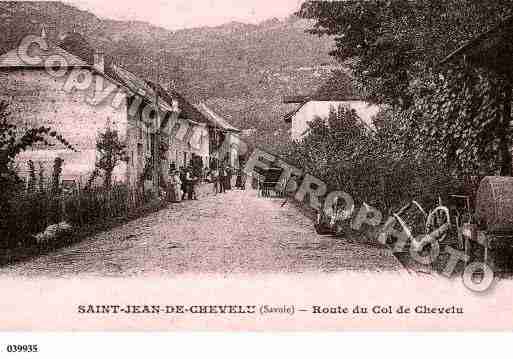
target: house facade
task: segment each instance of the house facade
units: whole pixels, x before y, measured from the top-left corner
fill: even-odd
[[[203,168],[209,167],[211,154],[209,124],[208,119],[196,109],[194,105],[181,94],[174,90],[170,90],[163,93],[163,97],[171,98],[177,101],[180,111],[177,121],[169,126],[169,135],[171,139],[169,143],[169,159],[171,167],[180,168],[184,166],[188,166],[192,163],[201,164]]]
[[[309,128],[308,124],[318,118],[327,118],[332,110],[337,110],[341,107],[354,110],[367,127],[372,127],[372,119],[380,110],[379,106],[370,104],[357,98],[323,99],[294,97],[296,98],[283,99],[285,104],[295,104],[296,108],[284,116],[284,121],[290,124],[290,135],[292,140],[299,141],[307,135]]]
[[[114,181],[125,183],[132,188],[145,186],[158,191],[159,172],[167,173],[167,164],[160,152],[162,141],[170,141],[170,137],[163,135],[170,133],[169,125],[177,120],[180,110],[175,102],[159,101],[157,96],[145,82],[112,62],[107,63],[101,53],[92,49],[78,34],[72,34],[73,39],[65,39],[66,46],[54,45],[43,36],[27,38],[28,44],[24,44],[0,57],[0,99],[8,101],[12,119],[18,126],[28,128],[45,126],[54,129],[78,151],[74,152],[59,145],[36,147],[25,152],[16,159],[21,173],[26,172],[26,162],[30,160],[42,166],[47,176],[51,175],[54,159],[59,157],[64,160],[62,177],[75,180],[83,185],[88,181],[95,167],[97,156],[96,146],[98,135],[108,128],[117,130],[120,140],[127,144],[127,162],[121,161],[114,170]]]
[[[204,103],[200,103],[195,106],[200,113],[207,119],[210,136],[211,158],[219,163],[223,163],[233,168],[239,168],[239,157],[241,149],[241,142],[240,137],[241,131],[237,128],[231,125],[227,120],[205,104]]]

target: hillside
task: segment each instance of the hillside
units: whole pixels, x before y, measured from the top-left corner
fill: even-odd
[[[327,54],[333,45],[330,39],[321,39],[304,32],[310,25],[305,21],[292,16],[284,20],[272,19],[256,25],[235,22],[216,27],[207,27],[172,31],[143,22],[126,22],[98,18],[94,14],[57,2],[0,2],[0,30],[4,35],[0,41],[0,52],[4,52],[14,47],[25,34],[39,33],[43,23],[50,39],[58,43],[66,33],[74,31],[81,33],[94,46],[115,57],[117,62],[134,72],[151,79],[158,79],[163,86],[174,88],[197,101],[204,101],[226,117],[236,126],[243,128],[256,128],[268,134],[284,127],[280,117],[291,108],[281,104],[281,99],[285,95],[310,93],[320,86],[330,75],[329,65],[334,65],[334,60]]]

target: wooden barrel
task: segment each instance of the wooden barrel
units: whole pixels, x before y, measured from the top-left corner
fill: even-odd
[[[481,182],[476,197],[476,214],[479,221],[487,225],[487,230],[493,232],[513,232],[513,177],[485,177]]]

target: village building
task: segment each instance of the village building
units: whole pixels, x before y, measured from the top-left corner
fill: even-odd
[[[98,134],[109,128],[117,130],[121,140],[127,144],[127,162],[119,163],[114,172],[115,181],[125,183],[131,188],[143,188],[157,191],[161,181],[166,181],[171,164],[180,167],[189,163],[193,154],[202,157],[208,163],[210,150],[206,119],[197,122],[198,111],[177,94],[170,94],[142,79],[116,64],[114,60],[91,48],[79,34],[73,33],[66,37],[58,47],[46,39],[43,32],[41,37],[33,36],[28,44],[24,44],[0,57],[0,98],[9,102],[13,121],[24,127],[51,127],[76,148],[76,153],[58,145],[53,147],[39,146],[22,154],[17,162],[22,172],[27,160],[42,164],[49,176],[55,157],[64,159],[63,177],[75,180],[83,185],[87,182],[94,169],[97,157],[96,145]],[[184,112],[179,107],[184,105]]]
[[[297,105],[295,109],[284,116],[285,122],[290,124],[290,136],[292,140],[299,141],[305,137],[309,130],[309,123],[318,118],[324,119],[328,117],[331,111],[336,111],[341,107],[354,110],[366,126],[372,128],[373,126],[372,121],[373,117],[377,115],[380,110],[379,106],[373,105],[357,97],[339,96],[333,96],[329,97],[323,96],[295,96],[291,97],[284,97],[283,104],[292,104]]]
[[[165,99],[177,101],[180,111],[178,122],[169,128],[169,134],[170,138],[169,147],[169,159],[171,168],[179,168],[193,164],[204,168],[208,168],[210,164],[211,149],[210,148],[210,135],[208,119],[199,112],[194,105],[181,94],[174,90],[166,91],[160,87],[161,95]]]
[[[96,147],[98,136],[107,129],[116,130],[121,141],[126,144],[127,161],[120,161],[113,173],[113,181],[126,184],[131,188],[142,188],[156,192],[168,179],[170,171],[194,164],[202,168],[209,168],[213,159],[223,159],[234,168],[238,162],[239,130],[234,127],[204,104],[194,105],[176,90],[166,90],[158,84],[141,78],[116,63],[115,59],[90,46],[80,34],[73,32],[64,37],[58,46],[47,39],[44,27],[41,36],[30,36],[16,48],[0,56],[0,100],[8,101],[12,121],[23,128],[48,127],[57,132],[78,151],[74,152],[60,145],[35,147],[19,155],[15,162],[22,177],[28,174],[27,161],[32,160],[38,168],[42,166],[47,177],[51,176],[54,160],[58,157],[64,159],[62,179],[84,186],[89,182],[94,171],[98,156]],[[93,184],[101,185],[102,181],[99,177]]]
[[[219,163],[227,165],[233,168],[239,168],[239,157],[241,154],[241,146],[242,146],[240,138],[241,130],[231,125],[227,120],[205,104],[203,103],[196,104],[196,109],[207,119],[209,126],[212,159]]]

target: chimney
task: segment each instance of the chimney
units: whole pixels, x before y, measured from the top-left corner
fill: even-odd
[[[105,69],[104,62],[104,57],[103,53],[98,50],[94,52],[93,59],[93,68],[100,73],[102,73],[103,74]]]

